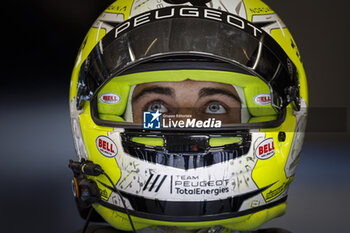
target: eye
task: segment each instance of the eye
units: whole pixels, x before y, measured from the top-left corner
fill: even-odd
[[[168,109],[160,102],[153,102],[149,104],[148,107],[147,111],[151,111],[156,112],[156,111],[163,112],[168,112]]]
[[[205,110],[205,113],[212,114],[223,114],[227,113],[227,112],[224,106],[219,103],[215,102],[212,102],[211,104],[210,102]]]

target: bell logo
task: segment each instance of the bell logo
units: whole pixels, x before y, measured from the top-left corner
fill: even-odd
[[[112,93],[105,93],[100,96],[100,100],[102,103],[109,104],[111,105],[116,104],[120,102],[121,98],[118,94]]]
[[[268,138],[266,139],[260,143],[256,149],[256,150],[255,154],[258,159],[262,160],[266,160],[270,158],[275,154],[275,150],[273,138]]]
[[[270,94],[260,94],[254,97],[254,102],[259,105],[267,105],[271,103],[271,98]]]
[[[101,135],[96,140],[96,145],[99,152],[106,157],[111,158],[117,155],[117,147],[115,143],[108,137]]]

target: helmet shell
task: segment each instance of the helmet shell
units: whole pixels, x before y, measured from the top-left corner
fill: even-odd
[[[285,200],[287,196],[288,188],[294,176],[302,145],[306,119],[306,110],[308,103],[308,92],[306,76],[297,46],[286,26],[274,11],[262,1],[256,0],[182,0],[151,0],[144,2],[128,0],[118,0],[109,6],[94,23],[85,38],[79,50],[72,74],[70,92],[70,102],[73,136],[78,159],[88,159],[100,165],[120,190],[130,194],[125,200],[127,208],[130,208],[133,221],[136,229],[158,225],[174,226],[187,229],[195,229],[221,225],[229,229],[243,231],[254,229],[273,218],[284,214],[286,206]],[[116,27],[127,20],[149,11],[168,7],[186,7],[195,13],[199,7],[227,12],[240,18],[246,20],[267,33],[275,40],[295,66],[298,74],[300,87],[301,111],[296,111],[291,104],[286,107],[286,117],[283,123],[275,128],[262,128],[257,132],[252,133],[252,145],[247,154],[240,158],[234,159],[223,165],[219,165],[201,169],[179,171],[175,169],[147,163],[132,158],[124,151],[121,136],[125,129],[96,124],[92,118],[90,100],[83,101],[82,109],[77,109],[77,100],[80,74],[82,65],[99,42]],[[155,183],[153,192],[158,189],[159,195],[168,196],[168,202],[174,198],[182,198],[163,193],[160,184],[169,180],[168,187],[172,184],[169,177],[180,177],[177,181],[190,183],[199,176],[201,181],[210,180],[210,174],[220,173],[219,169],[231,173],[222,175],[226,179],[216,180],[221,188],[229,190],[233,196],[240,198],[245,194],[257,191],[259,195],[246,196],[237,208],[234,214],[222,215],[217,218],[162,218],[153,213],[135,214],[135,196],[142,196],[149,199],[156,194],[152,192],[150,183]],[[132,230],[123,208],[111,208],[98,204],[94,204],[95,210],[109,223],[114,227],[121,230]],[[101,199],[112,205],[121,206],[121,198],[102,184],[109,184],[108,178],[101,176],[89,178],[96,181],[101,193]],[[220,200],[220,194],[213,194],[211,198]],[[173,203],[174,208],[183,208],[179,204]],[[217,17],[208,13],[212,18]]]

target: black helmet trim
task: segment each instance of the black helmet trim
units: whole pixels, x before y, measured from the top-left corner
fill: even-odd
[[[79,76],[77,100],[77,108],[81,108],[82,101],[88,100],[110,79],[139,64],[164,57],[185,56],[197,56],[217,59],[240,67],[260,78],[271,88],[272,105],[279,111],[293,101],[299,109],[299,81],[296,67],[291,61],[283,50],[272,37],[248,21],[235,15],[222,11],[198,7],[183,7],[168,7],[147,12],[132,18],[119,25],[108,33],[96,46],[82,65]]]
[[[166,166],[178,168],[186,170],[210,166],[237,158],[248,153],[251,145],[251,135],[249,131],[233,132],[214,134],[213,133],[209,134],[196,133],[189,135],[185,133],[174,132],[170,133],[160,133],[154,132],[148,133],[138,131],[126,130],[121,135],[123,150],[131,156],[151,163],[160,164]],[[164,146],[154,146],[137,143],[132,141],[132,137],[159,137],[164,139]],[[210,146],[209,142],[211,138],[216,138],[218,137],[237,137],[241,138],[241,141],[235,143],[219,146]]]
[[[155,71],[178,70],[211,70],[231,72],[245,74],[250,76],[250,73],[240,67],[215,59],[208,58],[204,57],[192,56],[177,56],[175,57],[166,57],[139,64],[125,71],[120,75],[126,75],[135,73]]]
[[[284,197],[276,201],[268,203],[264,205],[239,212],[239,209],[244,201],[262,192],[271,186],[269,186],[264,188],[238,196],[222,200],[214,201],[190,202],[166,201],[152,200],[122,192],[121,193],[124,198],[128,199],[134,209],[135,210],[128,210],[129,213],[134,216],[144,218],[163,221],[182,222],[191,222],[210,221],[233,218],[246,215],[270,208],[285,202],[287,200],[287,196]],[[116,205],[110,203],[100,199],[99,204],[110,209],[125,213],[125,209]]]

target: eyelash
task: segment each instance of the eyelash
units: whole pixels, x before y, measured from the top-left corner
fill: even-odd
[[[142,111],[148,111],[149,108],[151,104],[156,103],[162,104],[164,106],[168,109],[170,108],[160,99],[156,99],[154,100],[153,100],[144,105],[144,109],[143,107]]]

